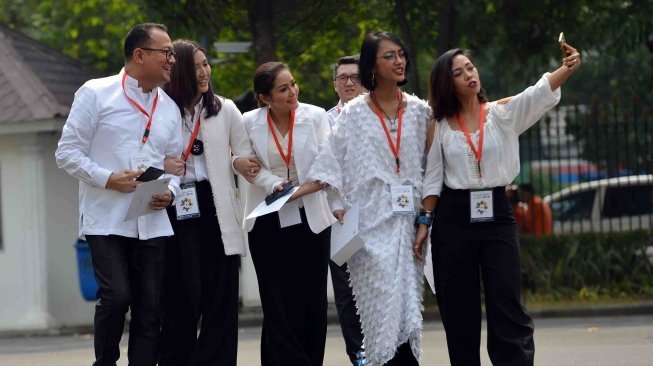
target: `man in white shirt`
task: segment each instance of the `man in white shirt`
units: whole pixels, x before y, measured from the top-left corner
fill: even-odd
[[[360,319],[356,312],[356,306],[351,287],[349,287],[349,276],[346,263],[339,267],[334,261],[329,261],[337,311],[346,348],[346,352],[352,363],[357,366],[364,364],[363,337],[360,324]],[[340,99],[337,105],[328,111],[330,118],[331,127],[333,128],[337,117],[346,103],[366,91],[364,87],[359,83],[358,74],[358,56],[345,56],[338,59],[333,68],[333,81],[335,90]]]
[[[134,180],[149,166],[162,169],[165,156],[180,156],[182,147],[181,118],[178,107],[158,86],[169,81],[171,68],[175,61],[172,43],[163,24],[146,23],[135,26],[126,36],[124,46],[125,67],[119,74],[86,82],[77,92],[55,154],[58,166],[80,181],[80,226],[79,235],[85,235],[90,247],[95,277],[99,286],[94,323],[95,331],[95,366],[114,366],[120,355],[119,343],[122,335],[127,310],[131,309],[128,358],[131,365],[155,366],[160,323],[160,300],[163,275],[165,241],[174,233],[165,210],[174,200],[173,192],[180,193],[178,177],[172,177],[167,189],[152,196],[149,205],[153,212],[130,220],[124,220],[134,192],[140,182]]]
[[[331,127],[335,126],[335,120],[344,106],[344,104],[366,91],[363,86],[359,83],[358,74],[358,65],[359,59],[357,55],[355,56],[346,56],[339,58],[333,68],[333,82],[334,88],[340,99],[337,105],[330,109],[327,113],[329,114]]]

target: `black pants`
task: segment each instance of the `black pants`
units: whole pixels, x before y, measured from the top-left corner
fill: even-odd
[[[402,344],[398,347],[397,352],[393,358],[384,364],[384,366],[418,366],[419,364],[413,353],[409,343],[407,342]]]
[[[162,237],[145,240],[112,235],[108,236],[87,235],[95,276],[99,286],[98,299],[95,310],[94,325],[95,366],[114,366],[120,356],[119,345],[124,326],[126,311],[131,308],[131,320],[129,328],[128,360],[131,366],[154,366],[157,361],[157,351],[159,335],[161,291],[164,268],[164,251],[167,238]]]
[[[304,210],[300,210],[303,223],[280,229],[278,215],[275,213],[256,218],[255,226],[249,234],[249,246],[257,276],[264,317],[261,340],[261,364],[279,366],[293,365],[312,366],[322,365],[326,340],[327,310],[326,290],[329,254],[330,228],[318,234],[313,233],[306,222]]]
[[[347,271],[347,263],[340,266],[329,260],[329,267],[331,271],[331,275],[335,298],[335,303],[342,332],[346,348],[346,352],[352,363],[357,359],[357,353],[362,350],[363,344],[363,336],[361,328],[360,318],[356,312],[356,306],[354,297],[349,282],[350,277]]]
[[[201,217],[177,221],[174,207],[167,210],[176,235],[170,239],[166,252],[167,266],[164,287],[164,312],[161,335],[160,366],[188,366],[193,365],[236,366],[237,354],[238,326],[239,255],[225,255],[209,181],[195,183]],[[201,316],[201,325],[199,337],[196,330]]]
[[[450,360],[453,366],[469,366],[480,365],[480,350],[481,310],[479,272],[483,282],[487,320],[488,352],[493,365],[533,365],[534,359],[533,322],[521,303],[521,273],[518,241],[515,221],[503,187],[494,189],[493,195],[495,220],[491,222],[469,223],[469,191],[452,190],[445,187],[437,205],[432,233],[432,253],[435,271],[436,296],[446,334]]]

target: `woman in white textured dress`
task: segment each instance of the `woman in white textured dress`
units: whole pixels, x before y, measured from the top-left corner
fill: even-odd
[[[430,116],[430,109],[426,102],[400,91],[399,86],[404,85],[409,65],[406,49],[399,38],[389,32],[379,31],[367,35],[361,47],[359,70],[361,83],[370,93],[357,97],[345,105],[328,140],[312,166],[308,180],[315,182],[313,186],[305,185],[306,192],[319,188],[320,184],[327,184],[341,192],[345,197],[347,207],[357,203],[360,209],[359,232],[364,242],[363,248],[348,260],[349,271],[364,335],[364,344],[368,365],[417,365],[421,350],[422,308],[422,265],[413,255],[411,249],[415,233],[415,216],[421,205],[422,176],[425,153],[426,132]]]
[[[434,113],[434,124],[429,137],[433,143],[429,151],[423,191],[425,213],[418,218],[419,226],[415,244],[415,255],[421,259],[429,225],[433,220],[431,240],[436,294],[443,324],[445,328],[451,366],[480,366],[480,341],[481,319],[480,278],[482,278],[487,319],[487,342],[490,359],[494,365],[534,365],[533,321],[520,300],[521,274],[516,224],[511,205],[505,193],[505,186],[511,183],[519,171],[519,135],[535,123],[560,100],[560,87],[580,64],[580,57],[575,48],[562,44],[565,55],[562,66],[553,72],[545,74],[537,83],[518,95],[489,103],[482,87],[478,71],[469,55],[461,49],[453,49],[440,56],[431,74],[429,101]]]

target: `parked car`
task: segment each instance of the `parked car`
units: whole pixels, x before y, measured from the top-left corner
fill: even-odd
[[[626,231],[653,228],[653,175],[637,175],[597,180],[573,185],[543,198],[551,206],[553,217],[553,233],[576,233]]]

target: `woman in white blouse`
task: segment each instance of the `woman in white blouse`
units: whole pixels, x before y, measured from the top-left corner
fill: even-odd
[[[165,366],[217,364],[235,366],[237,357],[238,324],[239,258],[246,253],[242,224],[242,213],[234,181],[232,165],[242,174],[253,178],[260,168],[256,160],[242,122],[242,116],[232,101],[214,94],[211,84],[211,68],[206,57],[206,52],[198,43],[187,40],[176,40],[173,44],[176,62],[171,71],[171,79],[164,89],[177,104],[183,117],[182,139],[183,144],[182,157],[168,157],[164,163],[167,172],[180,176],[182,194],[167,211],[175,234],[168,242],[165,287],[164,315],[162,325],[159,365]],[[201,316],[201,328],[198,336],[196,329]],[[233,159],[232,154],[241,156]]]
[[[580,65],[580,56],[574,48],[564,43],[563,65],[554,72],[545,74],[538,82],[518,95],[489,103],[481,84],[478,71],[468,54],[460,49],[453,49],[440,56],[431,73],[429,102],[433,110],[434,120],[429,130],[429,151],[423,191],[425,212],[418,217],[419,226],[414,247],[415,255],[421,259],[429,225],[433,222],[431,237],[435,287],[441,316],[446,333],[450,360],[453,366],[481,365],[479,355],[481,320],[480,289],[479,274],[483,281],[488,329],[488,353],[494,365],[534,365],[533,321],[520,300],[521,272],[515,219],[504,189],[519,173],[519,153],[518,136],[541,118],[545,112],[554,107],[560,99],[560,87]]]
[[[330,225],[336,221],[328,205],[326,192],[320,191],[286,204],[277,212],[246,221],[245,225],[249,233],[249,245],[257,276],[264,317],[261,341],[261,365],[322,365],[326,338],[326,318],[327,302],[326,293],[329,252]],[[304,182],[320,146],[329,133],[329,117],[324,109],[298,101],[299,88],[287,66],[278,62],[268,62],[258,67],[254,76],[254,91],[262,107],[244,114],[244,124],[262,168],[249,187],[247,198],[246,213],[250,212],[264,200],[265,196],[280,188],[282,183],[290,181],[297,185]]]

